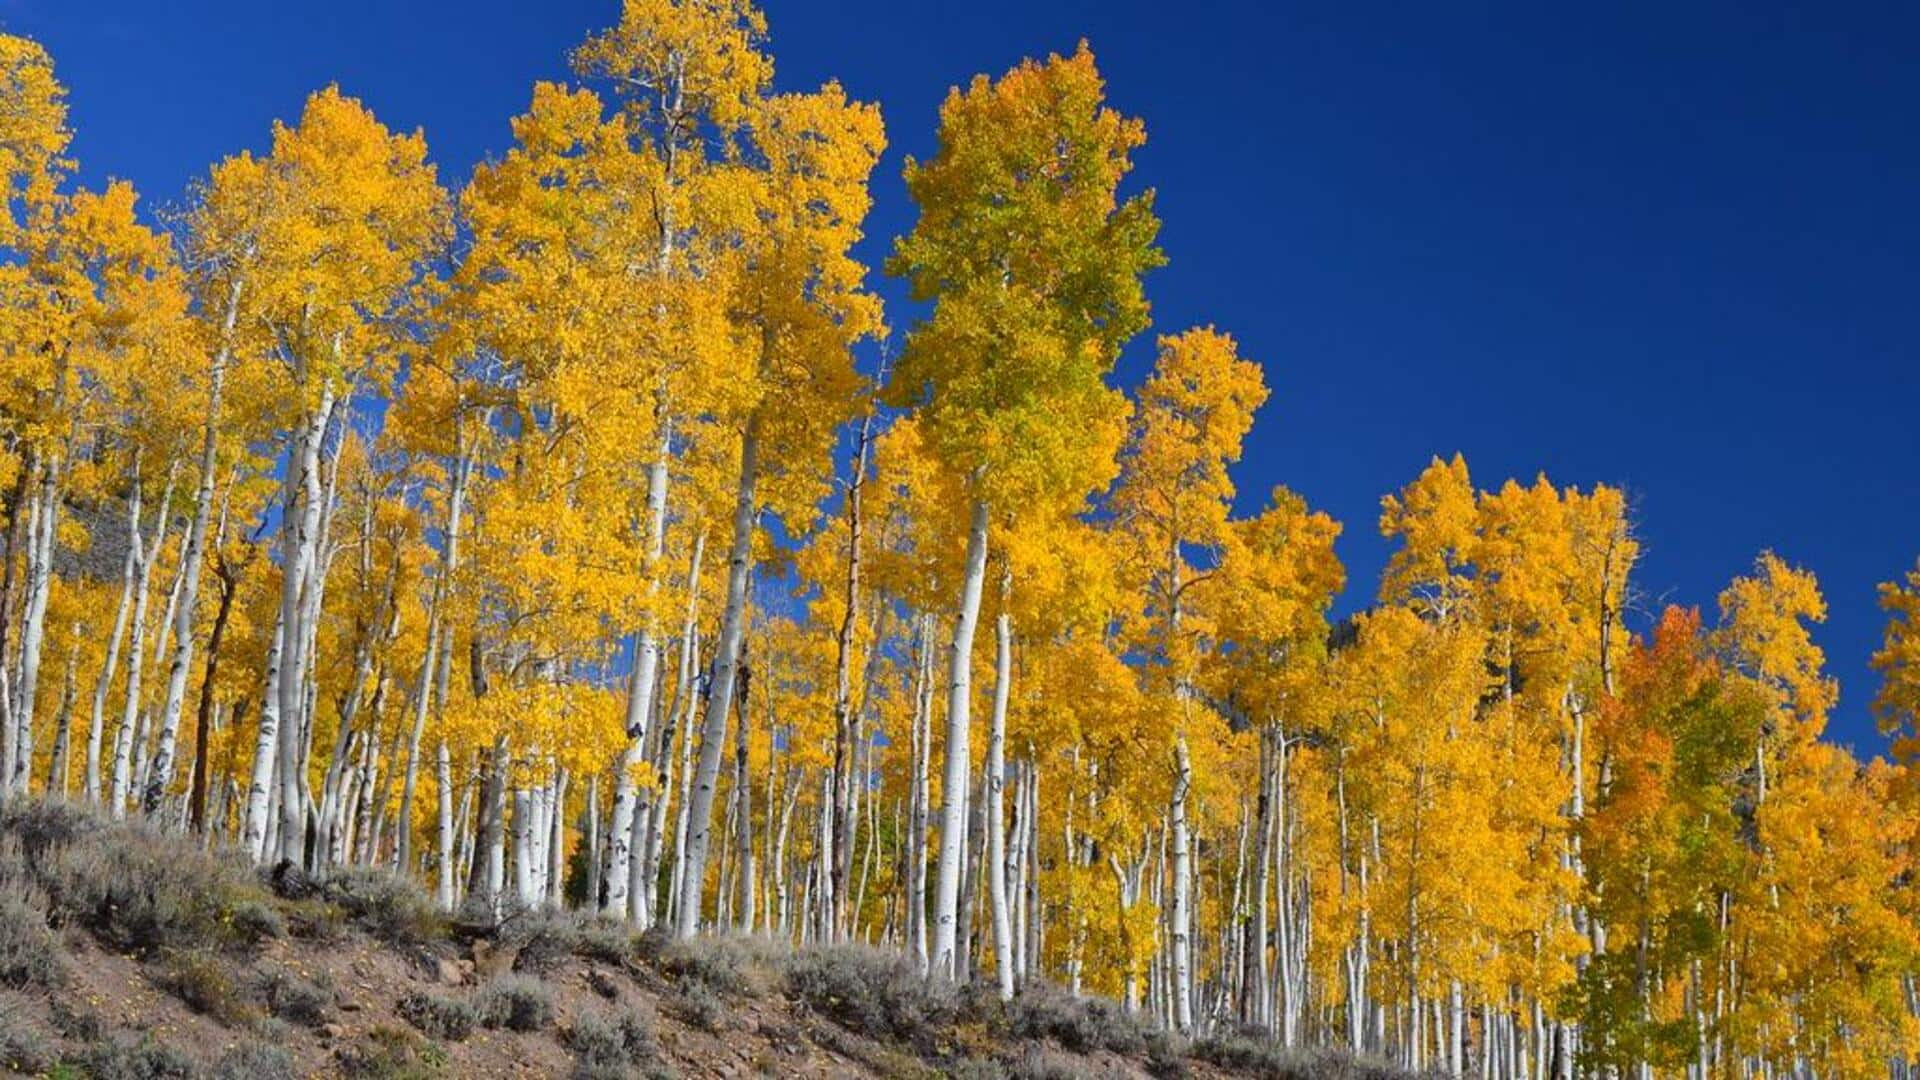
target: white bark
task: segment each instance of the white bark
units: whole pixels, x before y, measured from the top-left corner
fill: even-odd
[[[972,651],[984,579],[989,518],[986,502],[976,501],[972,510],[961,595],[949,652],[947,736],[943,777],[941,835],[934,904],[931,972],[951,979],[956,971],[956,924],[966,830],[966,805],[968,784]]]
[[[218,460],[218,435],[223,407],[226,370],[231,356],[231,340],[238,313],[243,281],[236,278],[230,286],[222,324],[221,341],[210,366],[208,404],[203,432],[193,516],[182,555],[184,569],[181,597],[175,612],[173,653],[161,715],[159,740],[144,801],[145,813],[154,813],[172,778],[178,732],[194,648],[194,622],[197,614],[198,588],[214,498]]]
[[[660,567],[664,544],[672,428],[664,422],[655,458],[648,470],[648,532],[643,567],[647,602],[643,625],[637,636],[626,718],[627,743],[618,762],[615,778],[615,798],[610,826],[605,911],[624,918],[630,914],[629,892],[634,848],[634,824],[639,795],[638,772],[644,761],[644,746],[657,688],[660,651],[654,607],[660,591]]]
[[[1193,1023],[1192,921],[1192,872],[1191,841],[1188,823],[1188,799],[1191,781],[1191,763],[1184,735],[1176,740],[1176,776],[1171,816],[1173,868],[1173,898],[1170,916],[1171,921],[1173,1021],[1177,1030],[1184,1034],[1191,1032]]]
[[[1010,613],[1006,610],[1007,596],[1006,580],[1003,576],[1002,608],[996,619],[996,665],[991,725],[985,763],[986,806],[989,849],[987,860],[988,878],[998,994],[1003,1001],[1012,999],[1015,986],[1015,966],[1011,915],[1009,910],[1007,852],[1004,799],[1004,744],[1011,675],[1012,634]]]
[[[26,584],[26,605],[20,642],[20,675],[13,714],[14,731],[7,741],[8,774],[5,778],[5,791],[25,794],[30,786],[33,720],[44,640],[45,617],[53,574],[52,562],[60,513],[61,459],[57,456],[42,467],[39,492],[30,519]]]
[[[731,709],[740,652],[745,629],[747,588],[752,566],[752,536],[756,502],[759,433],[757,417],[743,432],[738,490],[734,509],[728,580],[721,629],[714,659],[714,673],[702,725],[700,755],[688,806],[687,842],[678,855],[683,863],[675,930],[676,937],[689,938],[699,926],[712,827],[713,808],[728,715]]]
[[[131,467],[132,480],[128,498],[129,546],[123,565],[122,589],[105,657],[94,690],[87,745],[84,780],[85,799],[89,805],[99,805],[101,793],[101,758],[106,708],[131,613],[141,562],[141,515],[142,511],[140,459],[136,452]]]

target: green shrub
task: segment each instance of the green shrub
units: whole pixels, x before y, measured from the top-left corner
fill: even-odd
[[[282,937],[286,934],[285,920],[273,906],[261,900],[240,900],[232,909],[230,920],[235,935],[244,943],[253,944]]]
[[[401,998],[398,1004],[398,1011],[401,1017],[428,1037],[442,1040],[461,1041],[469,1037],[480,1022],[480,1013],[474,1003],[463,997],[448,996],[425,991],[414,991]]]
[[[576,955],[613,964],[623,964],[637,956],[637,936],[630,926],[618,920],[587,913],[564,913],[544,908],[512,915],[501,923],[498,936],[501,945],[517,949],[516,970],[547,972],[569,956]]]
[[[1280,1045],[1264,1033],[1258,1031],[1215,1035],[1195,1042],[1190,1052],[1195,1058],[1226,1069],[1268,1080],[1400,1080],[1410,1074],[1388,1064],[1356,1056],[1343,1048],[1291,1048]]]
[[[923,978],[914,966],[898,955],[862,945],[833,945],[805,949],[793,958],[786,976],[787,995],[856,1032],[874,1038],[908,1041],[923,1049],[932,1046],[939,1030],[952,1024],[958,1013],[958,995],[945,981]]]
[[[48,910],[90,929],[103,940],[120,949],[140,952],[203,947],[242,942],[259,921],[250,916],[237,931],[233,915],[244,904],[265,902],[265,894],[250,872],[237,862],[207,853],[191,841],[140,822],[118,823],[58,801],[19,800],[0,813],[0,834],[17,843],[26,876],[47,896]]]
[[[542,982],[526,976],[509,974],[496,977],[479,990],[474,999],[482,1023],[491,1028],[502,1028],[523,1032],[537,1031],[551,1023],[553,1013],[551,993]]]

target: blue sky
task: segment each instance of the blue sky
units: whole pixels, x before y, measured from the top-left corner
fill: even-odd
[[[867,251],[875,263],[913,217],[898,175],[902,154],[931,151],[937,103],[950,85],[1089,38],[1119,106],[1148,121],[1136,178],[1158,189],[1169,263],[1148,282],[1159,332],[1214,322],[1265,364],[1273,390],[1237,475],[1247,508],[1284,482],[1348,525],[1341,549],[1353,580],[1342,610],[1365,603],[1387,551],[1375,531],[1380,496],[1411,479],[1431,455],[1464,452],[1480,487],[1545,471],[1559,484],[1619,483],[1634,496],[1646,549],[1638,579],[1649,601],[1710,605],[1719,588],[1767,546],[1820,575],[1833,611],[1819,638],[1844,689],[1832,736],[1875,752],[1867,659],[1881,632],[1873,585],[1901,574],[1920,553],[1920,304],[1920,139],[1920,8],[1910,4],[1443,5],[976,1],[967,5],[766,0],[780,86],[806,89],[831,76],[884,108],[892,146],[878,176]],[[265,145],[273,118],[294,118],[306,93],[335,80],[395,127],[421,127],[448,183],[509,143],[508,119],[526,106],[534,79],[563,77],[567,49],[617,16],[615,0],[410,2],[0,0],[0,26],[43,40],[70,86],[84,179],[130,178],[150,202],[172,202],[221,155]],[[1144,337],[1122,363],[1122,380],[1136,381],[1152,355]]]

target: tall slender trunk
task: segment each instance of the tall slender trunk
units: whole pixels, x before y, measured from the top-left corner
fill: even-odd
[[[216,563],[216,573],[220,580],[220,600],[210,635],[202,676],[196,723],[195,766],[189,801],[190,818],[194,831],[204,833],[206,826],[206,802],[209,779],[209,748],[211,740],[216,681],[222,645],[238,589],[238,570],[230,567],[222,560]]]
[[[1009,606],[1011,569],[1003,567],[999,612],[995,621],[996,661],[991,725],[986,755],[984,780],[988,842],[987,865],[998,994],[1002,1000],[1011,1000],[1015,987],[1014,952],[1007,883],[1007,851],[1004,801],[1004,745],[1012,666],[1012,630]]]
[[[750,420],[742,436],[739,478],[734,511],[727,588],[711,686],[702,726],[700,755],[688,806],[689,822],[686,846],[678,855],[684,863],[675,933],[680,938],[690,937],[699,926],[707,860],[711,842],[712,814],[726,728],[745,628],[747,588],[752,568],[752,538],[756,504],[760,422],[757,416]]]
[[[133,756],[146,656],[145,639],[151,593],[151,580],[153,568],[166,544],[168,513],[172,489],[171,469],[167,488],[162,498],[153,544],[149,547],[136,531],[134,541],[139,549],[135,604],[128,647],[128,669],[121,723],[115,737],[109,799],[110,814],[117,819],[124,817],[133,774]]]
[[[277,769],[279,816],[278,855],[296,865],[306,864],[306,796],[302,764],[308,666],[309,602],[319,592],[321,521],[324,504],[322,453],[335,399],[331,382],[324,386],[318,406],[303,419],[295,438],[284,483],[282,538],[283,577],[279,618],[282,629],[277,695],[279,708]]]
[[[197,612],[199,584],[213,504],[218,463],[218,439],[224,399],[225,380],[243,284],[237,277],[229,287],[220,340],[210,366],[208,403],[203,426],[198,480],[193,515],[182,554],[183,573],[181,596],[174,614],[173,652],[161,714],[159,737],[143,802],[144,811],[150,815],[156,811],[172,779],[177,737],[194,649],[194,624]]]
[[[1191,787],[1191,763],[1186,741],[1183,734],[1175,741],[1176,777],[1171,812],[1171,831],[1173,874],[1173,898],[1170,912],[1173,1014],[1174,1026],[1182,1033],[1191,1033],[1193,1024],[1192,903],[1192,859],[1190,831],[1188,821],[1188,798]]]
[[[33,723],[44,640],[45,617],[53,575],[53,559],[61,508],[61,481],[64,457],[57,453],[41,465],[38,494],[34,500],[35,511],[30,518],[26,583],[26,605],[20,637],[20,678],[14,689],[13,728],[6,746],[7,775],[3,778],[6,792],[26,794],[30,784],[33,750]]]
[[[835,636],[834,751],[830,797],[823,805],[825,818],[820,834],[824,853],[821,881],[826,933],[836,936],[845,935],[848,927],[842,911],[851,882],[851,853],[855,830],[854,730],[857,720],[852,709],[852,668],[860,599],[864,515],[864,488],[868,470],[874,414],[870,409],[862,418],[852,472],[847,491],[848,550],[842,617]]]
[[[609,831],[607,893],[603,910],[626,919],[633,913],[630,892],[634,846],[633,825],[639,798],[638,772],[643,763],[648,724],[652,716],[657,689],[660,652],[655,605],[659,594],[666,522],[670,456],[672,452],[672,424],[659,409],[655,414],[661,426],[659,443],[648,474],[646,547],[642,567],[647,601],[641,629],[636,636],[626,718],[627,741],[617,765],[614,802]]]
[[[958,903],[962,872],[962,849],[965,842],[971,708],[972,647],[978,619],[986,562],[989,516],[985,500],[975,500],[972,510],[962,588],[949,655],[947,739],[943,780],[940,851],[935,892],[931,971],[950,978],[958,969],[955,955]]]
[[[143,558],[140,535],[142,526],[141,455],[136,449],[130,466],[131,478],[128,500],[128,550],[123,565],[122,589],[105,657],[94,690],[88,736],[83,786],[86,800],[91,805],[99,805],[101,790],[101,757],[106,708],[132,609],[136,586]]]

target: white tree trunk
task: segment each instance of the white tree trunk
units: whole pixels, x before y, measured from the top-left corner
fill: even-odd
[[[702,726],[700,755],[688,806],[687,842],[678,854],[683,864],[675,930],[676,937],[689,938],[699,926],[712,827],[712,814],[728,715],[731,708],[740,652],[745,628],[747,588],[752,567],[752,535],[755,514],[759,432],[757,418],[749,423],[742,437],[739,481],[734,510],[728,580],[721,629],[714,659],[714,672]]]
[[[659,594],[666,519],[671,430],[664,422],[655,459],[648,471],[648,536],[642,572],[645,576],[646,610],[635,644],[634,667],[630,683],[626,725],[627,743],[618,762],[615,778],[615,799],[610,823],[606,898],[603,910],[623,918],[630,916],[633,906],[629,898],[634,848],[634,824],[639,797],[638,772],[642,765],[648,725],[652,716],[658,678],[660,651],[654,607]]]
[[[26,583],[26,605],[20,642],[20,681],[15,688],[14,731],[7,741],[8,774],[5,779],[5,791],[26,794],[30,786],[34,713],[44,640],[45,615],[53,576],[52,562],[60,514],[61,459],[57,455],[43,466],[39,491],[30,520]]]
[[[304,865],[306,820],[302,771],[302,746],[306,698],[308,624],[308,590],[317,588],[318,554],[324,498],[320,460],[334,402],[331,384],[325,386],[320,402],[297,431],[285,478],[281,545],[283,577],[280,608],[281,650],[277,691],[279,709],[277,769],[279,816],[278,855],[297,865]]]
[[[1173,896],[1170,918],[1171,925],[1173,1018],[1176,1029],[1184,1034],[1191,1032],[1193,1023],[1192,920],[1192,871],[1191,840],[1188,823],[1188,801],[1191,779],[1191,764],[1185,737],[1176,739],[1176,773],[1171,815],[1173,870]]]
[[[265,861],[272,824],[271,816],[277,741],[280,722],[280,700],[279,689],[282,678],[282,650],[288,627],[276,617],[276,626],[267,656],[265,684],[259,715],[253,764],[249,785],[243,829],[243,846],[256,861]]]
[[[150,548],[134,534],[138,564],[135,603],[128,646],[128,670],[121,724],[116,734],[109,792],[109,810],[115,820],[124,817],[132,779],[134,743],[144,674],[146,629],[150,604],[152,571],[166,542],[168,509],[171,493],[171,479],[163,496],[153,544]]]
[[[931,972],[950,979],[958,969],[956,954],[956,925],[966,827],[971,696],[972,651],[984,580],[989,519],[987,503],[976,500],[972,510],[961,595],[949,655],[948,713],[942,798],[941,836],[934,905]]]
[[[143,802],[147,815],[156,811],[172,778],[179,727],[194,649],[194,631],[200,578],[216,485],[218,436],[223,406],[225,377],[231,354],[231,339],[238,314],[242,283],[238,278],[231,284],[222,323],[222,337],[210,367],[208,405],[204,424],[193,515],[182,556],[183,572],[181,594],[174,614],[173,653],[162,710],[158,744]]]
[[[992,717],[985,764],[986,807],[989,850],[987,857],[988,880],[995,953],[996,983],[1002,1001],[1012,999],[1015,986],[1015,961],[1008,893],[1007,852],[1004,800],[1004,744],[1011,675],[1012,634],[1010,613],[1006,610],[1007,590],[1003,577],[1002,608],[996,619],[996,662]]]
[[[89,805],[99,805],[101,794],[101,758],[106,708],[132,610],[136,586],[142,561],[140,460],[137,452],[131,465],[132,479],[128,500],[129,544],[123,567],[122,589],[104,660],[94,690],[88,736],[84,779],[85,799]]]

